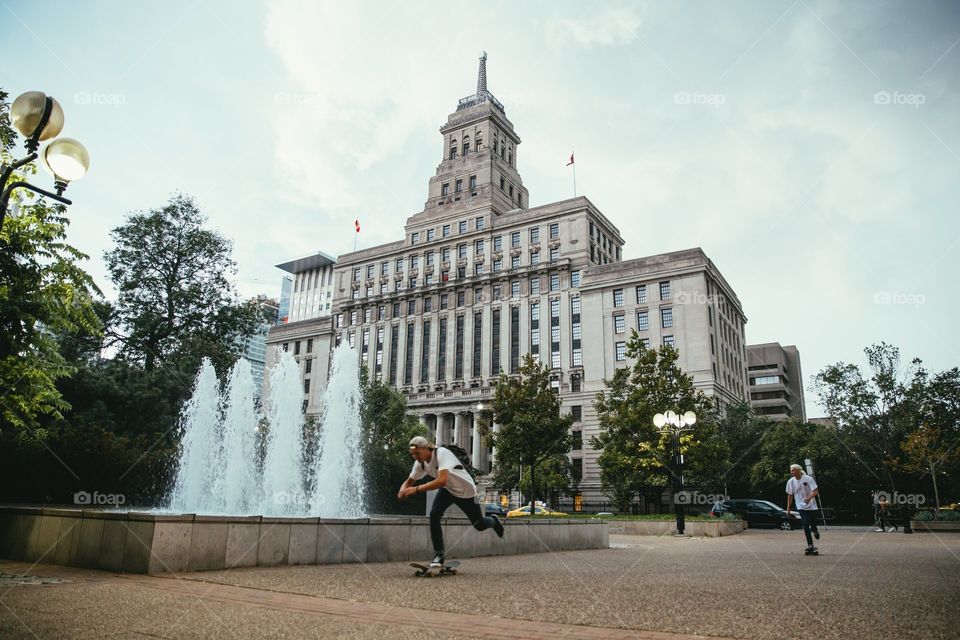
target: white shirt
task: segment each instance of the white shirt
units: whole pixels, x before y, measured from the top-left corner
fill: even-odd
[[[816,498],[810,495],[817,487],[817,485],[813,478],[806,474],[802,474],[799,479],[792,476],[787,481],[785,490],[787,494],[792,494],[798,510],[815,510],[818,508]]]
[[[429,462],[423,463],[415,461],[409,477],[413,480],[418,480],[426,475],[437,479],[440,470],[444,469],[448,470],[448,476],[446,488],[453,496],[460,498],[470,498],[477,494],[476,486],[472,478],[467,471],[463,469],[460,460],[450,451],[443,447],[437,447]],[[454,467],[461,466],[460,470]]]

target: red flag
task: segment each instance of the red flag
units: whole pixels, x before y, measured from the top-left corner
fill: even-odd
[[[356,219],[355,222],[355,227],[356,233],[359,233],[360,231],[360,224],[358,219]]]
[[[575,154],[571,153],[570,160],[567,164],[566,166],[570,166],[570,165],[574,164],[574,155]]]

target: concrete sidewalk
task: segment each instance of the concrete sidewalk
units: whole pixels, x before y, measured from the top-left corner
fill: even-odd
[[[391,637],[401,634],[412,638],[455,637],[676,638],[674,634],[767,639],[868,637],[872,639],[911,637],[956,638],[955,612],[960,604],[960,536],[830,531],[820,540],[821,557],[804,557],[802,532],[752,531],[718,539],[610,536],[615,549],[466,559],[458,576],[430,579],[413,578],[413,570],[404,563],[247,569],[198,573],[171,579],[35,567],[29,573],[72,580],[64,584],[0,587],[0,638],[111,636],[196,637]],[[30,566],[7,564],[0,572],[21,573]]]

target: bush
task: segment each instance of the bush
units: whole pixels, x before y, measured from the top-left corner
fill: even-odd
[[[937,519],[941,521],[947,521],[956,522],[960,521],[960,511],[954,510],[941,510],[938,518]]]
[[[912,519],[917,521],[921,521],[926,522],[934,520],[934,512],[926,510],[924,511],[920,511],[913,515]]]

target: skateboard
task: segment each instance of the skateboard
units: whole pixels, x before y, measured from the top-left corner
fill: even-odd
[[[444,564],[443,568],[437,569],[431,569],[429,563],[410,563],[410,566],[417,569],[415,575],[419,577],[429,577],[447,575],[457,575],[457,568],[461,563],[457,560],[453,560]]]
[[[813,547],[805,549],[805,555],[809,555],[818,556],[819,552],[817,548],[816,547]]]

